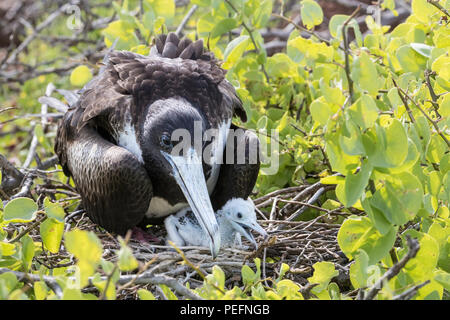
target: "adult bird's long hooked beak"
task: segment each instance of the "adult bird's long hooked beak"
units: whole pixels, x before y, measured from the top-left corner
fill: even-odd
[[[190,148],[185,156],[174,156],[162,151],[162,153],[172,167],[174,177],[179,185],[191,208],[202,228],[209,236],[211,253],[214,259],[218,255],[220,248],[220,235],[219,228],[211,203],[208,192],[201,159],[197,154],[194,148]]]

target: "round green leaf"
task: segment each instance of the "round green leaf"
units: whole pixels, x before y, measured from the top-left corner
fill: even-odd
[[[4,209],[4,213],[3,218],[5,221],[12,222],[27,222],[31,221],[35,218],[38,207],[34,200],[24,197],[20,197],[12,200],[8,202]]]
[[[319,4],[312,0],[303,0],[301,3],[301,15],[303,24],[309,29],[311,29],[315,26],[321,24],[323,20],[323,12]]]
[[[310,106],[310,111],[313,119],[322,125],[326,125],[328,121],[333,114],[332,108],[330,106],[325,100],[322,96],[320,98],[313,101]]]
[[[387,234],[383,235],[376,229],[369,218],[365,217],[351,216],[345,220],[340,229],[337,237],[338,243],[342,251],[351,259],[353,258],[359,249],[363,249],[369,257],[369,264],[374,264],[386,256],[394,244],[396,235],[396,229],[392,227]]]
[[[70,76],[70,81],[73,86],[79,87],[83,87],[86,83],[92,79],[92,73],[88,67],[83,65],[79,66],[73,70]]]
[[[335,268],[332,262],[321,261],[323,262],[318,262],[313,265],[314,271],[313,276],[308,278],[309,283],[314,284],[319,284],[313,288],[311,292],[318,293],[326,289],[331,279],[339,274],[339,273]]]
[[[224,60],[226,61],[224,64],[224,68],[231,68],[238,59],[242,56],[250,42],[250,37],[247,35],[241,35],[235,39],[230,42],[227,46],[224,53]]]
[[[237,27],[237,23],[236,19],[230,18],[225,18],[218,22],[214,27],[211,32],[211,38],[215,38],[220,36],[223,34],[228,32]]]
[[[367,128],[371,128],[374,124],[378,117],[378,109],[374,100],[370,95],[364,94],[348,109],[348,111],[353,120],[360,126],[362,130],[366,130]]]
[[[405,45],[397,49],[396,56],[401,66],[405,72],[410,72],[414,73],[417,77],[421,76],[426,65],[427,58],[422,55],[412,48],[411,45]]]
[[[51,202],[48,198],[44,198],[44,208],[46,213],[49,218],[53,218],[61,222],[64,222],[64,218],[65,214],[64,210],[60,204]]]
[[[422,205],[423,189],[419,180],[413,175],[407,172],[404,172],[397,175],[392,175],[393,179],[390,181],[385,181],[384,186],[376,191],[371,201],[371,205],[381,211],[387,220],[396,225],[402,225],[415,217]]]
[[[49,218],[40,224],[40,234],[44,245],[51,253],[55,253],[59,252],[59,250],[64,230],[64,223],[60,222],[57,219]]]

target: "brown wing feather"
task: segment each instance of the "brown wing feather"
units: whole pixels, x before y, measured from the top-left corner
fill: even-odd
[[[65,166],[72,175],[83,202],[85,208],[91,220],[111,232],[122,234],[138,224],[143,218],[152,197],[152,184],[145,169],[135,156],[128,151],[105,140],[91,127],[86,126],[81,129],[77,138],[66,143],[65,148],[67,156]]]

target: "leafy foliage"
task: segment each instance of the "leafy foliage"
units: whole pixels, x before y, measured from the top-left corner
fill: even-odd
[[[336,190],[323,196],[322,208],[329,209],[330,203],[344,206],[351,215],[343,220],[337,239],[343,253],[353,262],[348,270],[352,288],[367,291],[390,268],[407,253],[406,236],[419,240],[420,250],[377,294],[377,299],[389,299],[422,282],[430,281],[416,292],[415,299],[442,299],[450,286],[450,219],[449,215],[450,183],[449,123],[450,105],[450,35],[446,13],[425,0],[412,0],[412,15],[392,30],[378,24],[370,15],[364,19],[369,31],[363,38],[355,18],[344,15],[334,15],[329,23],[331,39],[322,39],[313,29],[324,21],[321,7],[313,0],[300,0],[302,21],[306,28],[292,31],[287,41],[285,51],[268,56],[260,30],[270,26],[274,1],[194,0],[199,9],[187,24],[186,36],[192,39],[200,36],[228,70],[227,78],[235,86],[248,114],[249,121],[242,125],[250,129],[278,130],[280,167],[277,175],[268,175],[262,167],[257,183],[257,193],[264,194],[290,185],[320,180],[324,184],[336,185]],[[64,233],[64,216],[74,203],[68,202],[63,206],[46,198],[40,207],[33,199],[20,197],[0,206],[0,298],[19,299],[97,299],[95,295],[81,291],[88,285],[94,285],[102,298],[115,299],[120,274],[141,267],[123,239],[114,263],[103,258],[101,242],[94,233],[76,229]],[[338,273],[331,261],[315,263],[313,275],[307,279],[311,287],[302,286],[286,278],[290,271],[289,265],[281,265],[278,279],[261,279],[261,259],[254,260],[255,270],[245,264],[241,271],[241,287],[225,288],[225,272],[216,265],[195,294],[208,299],[351,299],[349,292],[342,293],[334,280]],[[105,45],[148,55],[152,37],[178,24],[185,14],[170,0],[144,0],[142,9],[138,2],[129,0],[98,13],[107,16],[113,9],[118,18],[91,37],[103,37]],[[30,112],[37,108],[37,99],[49,81],[79,89],[91,78],[97,67],[81,64],[69,76],[58,80],[52,74],[28,81],[22,87],[17,102]],[[34,258],[44,250],[57,255],[62,245],[76,258],[76,265],[49,269]],[[6,226],[19,223],[30,225],[39,220],[42,243],[36,242],[28,235],[9,234],[4,230]],[[33,290],[23,291],[24,285],[13,271],[53,277],[63,292],[59,295],[46,279],[33,282]],[[44,133],[40,124],[36,124],[35,132],[39,133],[40,144],[50,150],[53,133]],[[160,288],[168,299],[178,298],[169,287],[161,284]],[[139,299],[156,299],[150,291],[139,289]],[[382,8],[395,12],[395,1],[383,1]],[[303,219],[319,216],[319,212],[312,209]],[[440,0],[438,4],[449,11],[450,1]],[[58,55],[57,49],[48,48],[50,57]],[[356,40],[349,42],[350,29]],[[33,59],[31,53],[23,56],[25,60]]]

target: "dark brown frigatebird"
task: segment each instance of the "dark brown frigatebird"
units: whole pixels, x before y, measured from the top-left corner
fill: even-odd
[[[108,231],[123,234],[143,221],[155,222],[177,212],[184,207],[190,206],[201,227],[211,240],[210,247],[214,257],[220,248],[220,233],[214,211],[222,208],[227,201],[233,198],[247,199],[255,184],[260,166],[259,156],[254,160],[251,155],[259,154],[259,144],[257,136],[249,130],[241,130],[241,134],[229,135],[229,129],[240,129],[231,122],[234,115],[246,122],[246,113],[234,88],[225,78],[226,73],[212,53],[204,49],[202,39],[194,42],[186,38],[180,39],[173,33],[157,37],[149,55],[145,56],[125,51],[111,51],[99,74],[82,89],[64,116],[58,128],[55,149],[65,174],[72,177],[88,215],[93,221]],[[190,138],[175,140],[179,132],[189,134]],[[238,155],[244,145],[244,154]]]

